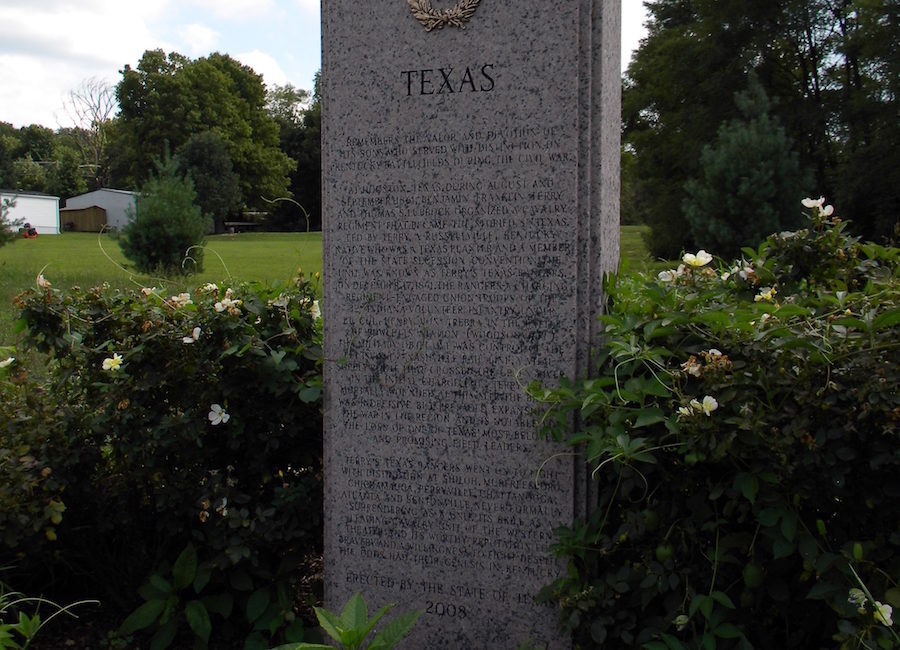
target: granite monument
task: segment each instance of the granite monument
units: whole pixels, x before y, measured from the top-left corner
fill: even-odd
[[[466,648],[567,647],[554,608],[534,601],[538,591],[562,569],[548,551],[555,526],[569,522],[589,506],[587,483],[572,455],[540,438],[522,385],[533,378],[549,382],[587,372],[604,273],[617,265],[620,102],[620,0],[556,0],[538,3],[491,0],[323,0],[323,177],[325,366],[325,605],[336,610],[357,590],[373,607],[388,604],[424,611],[404,648]]]

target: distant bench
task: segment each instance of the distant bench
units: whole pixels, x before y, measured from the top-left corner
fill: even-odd
[[[245,229],[254,228],[259,226],[258,222],[238,221],[226,221],[222,223],[230,233],[240,232]]]

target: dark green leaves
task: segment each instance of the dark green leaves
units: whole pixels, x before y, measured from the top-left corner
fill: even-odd
[[[529,394],[544,405],[544,432],[586,457],[596,493],[596,511],[584,522],[557,530],[555,550],[568,564],[568,573],[553,584],[553,594],[578,644],[632,647],[637,637],[646,648],[750,648],[749,637],[768,647],[831,647],[838,637],[849,646],[880,643],[870,620],[847,606],[848,589],[858,587],[855,568],[876,598],[885,603],[900,568],[893,547],[900,539],[895,503],[900,491],[900,460],[897,450],[900,372],[900,250],[868,246],[866,263],[857,263],[863,254],[838,221],[815,214],[808,230],[774,235],[729,264],[671,271],[661,277],[622,274],[607,282],[610,309],[602,318],[604,340],[591,378],[561,382],[557,387],[529,386]]]

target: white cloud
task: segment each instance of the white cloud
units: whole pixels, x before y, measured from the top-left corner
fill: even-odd
[[[217,16],[232,19],[251,18],[258,17],[268,13],[273,7],[273,0],[192,0],[192,4],[211,10]]]
[[[285,85],[288,81],[288,77],[279,64],[272,56],[258,50],[254,50],[250,52],[233,55],[233,58],[250,67],[258,74],[262,75],[264,83],[268,86],[274,85]]]
[[[214,30],[205,25],[197,23],[192,23],[179,29],[178,34],[182,42],[188,46],[190,56],[194,57],[199,56],[203,56],[215,50],[216,46],[220,39],[220,34]]]
[[[263,75],[267,84],[291,84],[310,89],[314,72],[320,67],[319,0],[111,0],[0,0],[0,121],[12,122],[16,127],[35,123],[54,128],[69,122],[56,120],[67,94],[92,76],[115,85],[121,78],[119,71],[127,64],[134,68],[145,50],[160,48],[167,52],[175,51],[195,58],[213,51],[226,52]],[[623,68],[628,63],[630,51],[644,33],[641,23],[645,11],[638,0],[623,0]]]
[[[117,71],[127,63],[135,63],[145,49],[166,45],[154,36],[147,23],[162,15],[170,0],[145,0],[139,3],[122,3],[117,0],[83,0],[77,3],[60,0],[33,0],[11,6],[0,2],[0,25],[4,26],[0,44],[0,120],[11,122],[18,127],[36,122],[52,128],[57,126],[56,114],[60,112],[65,95],[92,76],[115,83]]]
[[[640,40],[646,36],[647,31],[643,24],[647,17],[647,12],[642,3],[630,0],[626,0],[622,5],[622,63],[621,67],[623,71],[628,67],[633,50],[639,46]]]
[[[317,15],[318,16],[320,12],[321,0],[295,0],[298,7],[305,12]]]

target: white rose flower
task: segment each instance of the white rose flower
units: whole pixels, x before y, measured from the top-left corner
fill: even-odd
[[[221,424],[227,423],[231,416],[224,410],[222,406],[216,403],[210,404],[210,411],[208,414],[208,418],[213,426]]]
[[[715,411],[719,407],[717,400],[711,396],[706,395],[703,399],[701,405],[701,409],[708,418],[714,410]]]
[[[686,253],[683,257],[684,263],[692,267],[697,268],[702,267],[710,263],[713,259],[712,255],[701,249],[696,254]]]
[[[874,617],[875,621],[888,627],[893,626],[892,615],[892,607],[887,604],[883,604],[878,601],[874,601]]]

